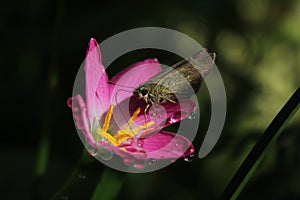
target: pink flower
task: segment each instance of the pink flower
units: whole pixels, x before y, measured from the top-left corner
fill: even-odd
[[[130,165],[139,161],[152,160],[175,160],[181,157],[186,157],[194,154],[194,148],[190,141],[181,135],[161,130],[163,128],[179,121],[187,117],[190,113],[195,111],[196,107],[195,103],[191,99],[181,100],[179,104],[170,102],[150,108],[145,115],[144,111],[147,104],[142,99],[138,99],[133,94],[133,89],[145,82],[161,71],[160,65],[156,59],[148,59],[142,62],[137,63],[123,70],[113,77],[110,82],[115,84],[110,84],[105,69],[102,64],[100,49],[95,39],[91,39],[88,46],[87,55],[85,62],[85,95],[78,94],[68,99],[68,105],[72,108],[74,120],[77,127],[82,133],[88,147],[91,152],[96,152],[103,149],[118,155],[123,159],[124,163]]]

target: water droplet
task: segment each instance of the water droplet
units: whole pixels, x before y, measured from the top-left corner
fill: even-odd
[[[159,113],[158,118],[162,118],[162,116],[164,115],[160,114]]]
[[[171,145],[171,150],[173,151],[177,149],[178,144],[176,143]]]
[[[148,165],[153,166],[155,165],[157,161],[155,159],[151,159],[148,161]]]
[[[188,117],[188,119],[195,119],[196,117],[196,116],[195,112],[194,112],[190,113],[190,115]]]
[[[174,82],[173,81],[172,86],[175,86],[177,84]]]
[[[96,156],[98,152],[98,150],[97,149],[90,146],[91,147],[87,147],[87,149],[88,153],[92,156]]]
[[[150,115],[154,117],[155,115],[156,117],[156,113],[154,112]]]
[[[133,165],[134,168],[139,169],[144,169],[145,165],[142,163],[137,163]]]
[[[128,166],[133,164],[135,160],[132,158],[125,158],[123,161],[125,165],[129,165]]]
[[[194,158],[194,154],[191,154],[187,156],[183,159],[187,162],[191,162]]]
[[[107,160],[111,160],[113,156],[113,153],[112,152],[108,150],[103,148],[99,148],[98,153],[98,155],[102,158],[100,159]]]
[[[174,159],[169,160],[172,162],[173,162],[177,161]]]
[[[137,140],[137,145],[139,148],[143,148],[144,143],[143,140],[139,140],[141,139]]]
[[[132,145],[134,141],[134,139],[132,138],[130,138],[122,142],[122,144],[127,145]]]
[[[178,121],[174,118],[173,117],[173,116],[168,119],[168,120],[170,124],[176,123]]]
[[[80,173],[78,176],[79,179],[82,180],[86,178],[86,175],[84,173]]]

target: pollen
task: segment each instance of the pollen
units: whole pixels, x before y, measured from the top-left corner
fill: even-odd
[[[101,139],[105,139],[108,141],[113,145],[116,146],[120,145],[124,141],[134,137],[139,134],[142,134],[151,130],[153,129],[148,127],[152,126],[155,123],[151,121],[139,126],[133,128],[133,124],[135,120],[140,112],[141,109],[139,108],[134,112],[127,123],[127,124],[124,128],[120,130],[115,134],[113,135],[108,132],[108,130],[111,119],[113,113],[113,109],[114,105],[110,104],[109,108],[106,115],[104,123],[102,128],[97,128],[97,133],[103,138]],[[123,147],[122,150],[126,150]]]

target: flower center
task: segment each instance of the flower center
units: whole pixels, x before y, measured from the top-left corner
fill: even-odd
[[[133,114],[127,123],[127,124],[124,128],[120,130],[114,135],[112,136],[109,132],[108,134],[108,129],[112,115],[113,111],[113,104],[110,104],[103,126],[103,128],[97,128],[97,133],[103,138],[108,140],[112,145],[116,146],[120,145],[124,141],[133,137],[140,133],[144,133],[152,129],[153,128],[148,128],[154,124],[155,123],[151,121],[139,126],[132,128],[132,126],[135,120],[140,112],[140,108],[137,109]]]

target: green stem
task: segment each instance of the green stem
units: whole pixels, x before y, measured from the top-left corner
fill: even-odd
[[[40,189],[42,185],[42,182],[45,176],[47,168],[47,164],[49,156],[50,150],[50,136],[53,129],[54,117],[53,112],[54,102],[55,102],[53,98],[57,96],[57,88],[59,76],[58,60],[59,48],[60,44],[59,40],[59,36],[61,31],[63,14],[64,2],[57,0],[57,7],[54,25],[53,33],[54,33],[52,50],[51,54],[50,63],[47,67],[46,71],[47,75],[47,89],[45,95],[44,106],[45,104],[43,119],[44,119],[40,137],[37,150],[37,154],[34,174],[33,181],[32,190],[30,195],[32,199],[40,199]]]
[[[119,179],[121,178],[119,177],[123,177],[124,173],[123,173],[118,176],[117,177],[117,172],[110,170],[112,169],[107,168],[103,173],[97,186],[95,190],[91,199],[92,200],[100,200],[98,199],[105,200],[110,200],[115,199],[119,192],[122,186],[124,179],[124,178]]]
[[[274,144],[286,126],[289,121],[292,117],[297,111],[300,107],[300,86],[296,91],[280,111],[273,120],[269,126],[268,126],[260,140],[259,140],[248,155],[240,167],[227,186],[222,194],[220,199],[225,200],[229,199],[233,200],[237,199],[237,198],[251,177],[254,173],[257,167],[262,160],[265,154],[267,149]]]
[[[63,185],[51,199],[52,200],[58,200],[63,199],[63,198],[68,196],[68,192],[72,186],[73,186],[78,183],[78,181],[80,178],[80,174],[83,172],[85,172],[87,167],[91,165],[91,164],[94,160],[94,158],[88,153],[86,149],[85,148],[81,156],[81,157],[77,163],[71,174],[68,179],[67,179]]]
[[[49,137],[49,132],[44,129],[40,137],[38,150],[37,153],[37,158],[35,167],[34,176],[31,194],[31,199],[40,199],[40,187],[46,172],[48,159],[49,155],[49,148],[50,144]]]

